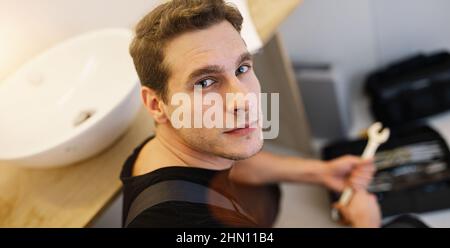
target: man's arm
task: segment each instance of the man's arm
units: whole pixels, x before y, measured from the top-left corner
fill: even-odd
[[[347,155],[330,161],[325,161],[288,156],[283,156],[264,151],[262,151],[248,159],[236,162],[232,168],[230,174],[231,178],[239,182],[253,184],[262,184],[280,182],[300,182],[320,184],[336,191],[342,191],[345,186],[349,185],[356,188],[366,188],[372,178],[375,169],[371,160],[364,160],[359,157]]]

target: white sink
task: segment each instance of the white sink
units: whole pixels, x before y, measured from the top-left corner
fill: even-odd
[[[140,105],[138,77],[128,50],[132,35],[131,31],[126,29],[107,29],[88,33],[68,40],[48,50],[26,63],[15,73],[0,84],[0,161],[31,167],[53,167],[71,164],[95,155],[110,145],[124,132],[134,119]]]

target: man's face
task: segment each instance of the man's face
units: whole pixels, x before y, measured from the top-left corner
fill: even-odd
[[[177,93],[186,93],[191,99],[192,112],[194,116],[194,87],[201,87],[202,97],[215,92],[222,97],[223,102],[220,106],[224,123],[230,116],[234,116],[236,126],[238,113],[248,113],[252,110],[258,112],[259,106],[247,101],[230,102],[234,104],[227,104],[226,93],[254,94],[258,96],[260,92],[260,84],[254,73],[252,60],[240,35],[229,22],[224,21],[203,30],[188,32],[177,37],[168,43],[165,49],[165,62],[170,71],[170,77],[168,83],[168,102],[164,104],[169,118],[177,107],[171,105],[171,97]],[[248,158],[258,152],[262,148],[261,128],[253,123],[253,119],[246,118],[245,125],[249,125],[254,128],[246,128],[238,129],[225,126],[208,128],[203,125],[199,128],[194,128],[194,117],[193,115],[191,128],[181,128],[173,130],[183,141],[187,145],[196,150],[209,154],[235,160]],[[200,107],[203,114],[212,106],[201,103]]]

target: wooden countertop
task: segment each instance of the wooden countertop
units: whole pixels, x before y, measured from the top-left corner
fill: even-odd
[[[98,215],[121,190],[121,183],[119,179],[119,174],[124,161],[136,146],[152,133],[153,124],[151,119],[145,110],[141,109],[137,117],[126,133],[110,147],[95,157],[79,163],[65,167],[52,169],[29,169],[17,167],[0,161],[0,227],[86,227]],[[257,29],[264,43],[268,41],[275,32],[277,27],[292,10],[303,1],[299,0],[248,0],[250,11]]]

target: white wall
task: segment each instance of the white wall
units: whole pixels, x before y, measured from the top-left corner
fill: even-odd
[[[371,0],[374,2],[373,9],[373,13],[375,17],[375,29],[377,34],[378,52],[378,62],[383,65],[418,51],[432,51],[436,49],[445,49],[450,50],[450,1],[446,0]]]
[[[157,0],[135,0],[131,1],[117,0],[10,0],[0,0],[0,81],[30,58],[49,47],[71,36],[99,28],[110,27],[131,27],[159,1]]]

